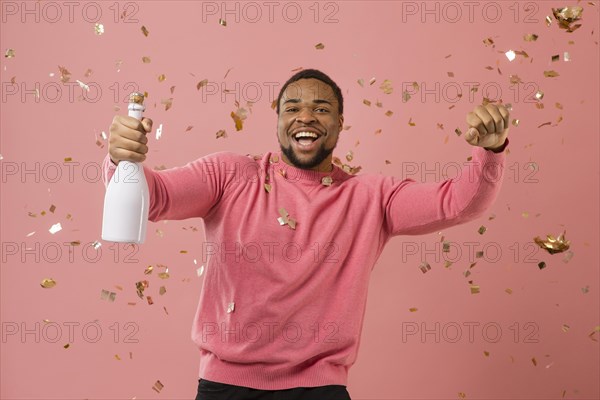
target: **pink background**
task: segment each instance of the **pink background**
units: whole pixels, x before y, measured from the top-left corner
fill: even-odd
[[[341,86],[345,97],[345,124],[352,127],[342,133],[335,155],[343,159],[350,149],[363,171],[431,181],[441,179],[441,170],[453,175],[470,154],[470,146],[453,132],[458,126],[465,132],[465,114],[482,101],[483,89],[513,105],[512,117],[521,121],[512,129],[504,186],[496,204],[479,220],[432,235],[393,238],[374,269],[358,361],[350,371],[348,389],[353,399],[453,399],[464,393],[468,399],[593,399],[599,397],[599,333],[589,336],[599,323],[598,245],[599,235],[598,4],[579,3],[584,9],[581,29],[570,34],[544,21],[552,9],[576,2],[410,2],[373,1],[309,2],[276,3],[270,19],[268,6],[256,1],[263,14],[242,3],[205,2],[205,14],[202,2],[170,1],[74,3],[71,16],[64,2],[2,2],[1,50],[15,49],[15,58],[0,57],[2,90],[1,115],[1,324],[1,399],[191,399],[196,394],[198,353],[190,338],[191,323],[199,295],[202,233],[200,220],[149,223],[147,241],[136,252],[104,242],[98,254],[89,244],[100,239],[104,187],[96,175],[108,148],[95,145],[102,132],[107,132],[117,104],[124,114],[126,95],[134,88],[149,92],[146,115],[155,121],[147,165],[173,167],[218,150],[257,154],[276,148],[276,116],[270,105],[281,84],[299,67],[323,69]],[[236,133],[230,112],[235,110],[236,94],[208,94],[195,88],[202,79],[236,92],[240,104],[256,101],[241,131]],[[566,263],[563,254],[550,255],[530,244],[535,236],[556,235],[566,229],[574,257]],[[462,254],[446,269],[439,236],[456,243]],[[136,297],[135,282],[149,279],[153,306]],[[70,83],[78,79],[93,87],[88,94],[73,83],[61,84],[58,65],[71,71]],[[416,80],[422,89],[404,104],[402,94]],[[170,279],[160,280],[156,274],[157,264],[169,266]],[[53,289],[41,289],[39,281],[52,276],[58,283]],[[544,109],[536,108],[532,93],[542,89]],[[102,289],[118,293],[113,303],[100,299]],[[379,86],[386,78],[392,81],[393,93],[385,95]],[[510,49],[527,51],[510,62],[503,53]],[[100,36],[94,34],[95,11],[106,32]],[[227,27],[217,22],[225,7],[237,11],[225,16]],[[417,266],[426,259],[433,268],[424,275]],[[470,294],[468,279],[482,288],[480,294]],[[524,83],[511,87],[508,76],[517,74]],[[536,43],[522,40],[526,32],[540,35]],[[171,97],[175,100],[167,112],[159,100]],[[477,260],[473,253],[486,247],[490,255]],[[60,221],[62,230],[52,235],[47,229]],[[544,70],[557,70],[559,77],[544,78]],[[158,379],[164,386],[160,394],[151,389]],[[214,138],[219,129],[226,129],[228,138]],[[153,275],[143,275],[148,264],[156,267]],[[162,123],[163,135],[158,141],[154,131]],[[475,260],[469,279],[462,274]],[[123,19],[113,17],[126,9],[130,14]],[[455,87],[462,88],[463,98],[456,99]],[[475,81],[481,86],[477,92],[468,91]],[[488,228],[483,236],[476,231],[482,224]],[[408,335],[410,326],[419,328],[418,334]],[[540,271],[537,262],[545,260],[547,267]],[[495,48],[482,43],[492,37]],[[299,22],[290,22],[300,8]],[[150,31],[146,38],[141,31],[142,24]],[[31,94],[38,84],[40,97]],[[68,242],[81,241],[69,250]],[[566,50],[572,61],[562,60]]]

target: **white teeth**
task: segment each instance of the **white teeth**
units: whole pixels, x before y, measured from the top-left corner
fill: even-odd
[[[316,133],[310,132],[300,132],[294,135],[296,139],[302,138],[303,137],[318,138],[318,136]]]

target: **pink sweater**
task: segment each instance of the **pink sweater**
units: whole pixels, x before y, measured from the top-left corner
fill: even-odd
[[[349,175],[336,166],[330,174],[299,169],[283,163],[280,151],[253,158],[228,152],[213,153],[177,168],[155,171],[144,166],[151,199],[149,217],[150,221],[173,220],[200,217],[204,220],[207,243],[201,244],[205,267],[200,298],[192,329],[192,338],[200,350],[200,377],[214,381],[265,390],[332,385],[346,385],[349,368],[355,363],[360,341],[370,274],[385,245],[392,236],[426,234],[477,218],[492,204],[501,185],[505,154],[474,147],[472,161],[462,172],[459,179],[435,183],[423,183],[374,174]],[[113,176],[115,166],[107,155],[104,161],[104,184]],[[329,186],[322,184],[322,178],[328,176],[333,180]],[[282,208],[287,212],[287,223],[281,224]],[[269,193],[265,188],[265,181],[271,185]]]

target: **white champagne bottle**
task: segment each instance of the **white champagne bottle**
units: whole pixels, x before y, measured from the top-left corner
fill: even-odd
[[[120,161],[115,172],[111,178],[106,190],[103,213],[102,239],[108,241],[142,244],[145,239],[149,208],[149,192],[142,164],[128,161]],[[128,110],[128,116],[141,120],[145,108],[143,104],[144,94],[135,92],[130,95]]]

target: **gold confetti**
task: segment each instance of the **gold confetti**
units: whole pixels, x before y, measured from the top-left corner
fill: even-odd
[[[548,122],[540,124],[537,128],[541,128],[541,127],[550,125],[552,124],[551,122]]]
[[[489,357],[490,353],[488,351],[484,351],[484,355],[487,357]]]
[[[579,28],[582,24],[576,24],[572,26],[572,24],[580,19],[583,11],[583,8],[579,6],[569,6],[559,9],[552,9],[553,14],[559,24],[559,28],[564,29],[570,33],[574,31]]]
[[[516,55],[514,51],[512,50],[510,50],[505,53],[505,54],[509,61],[512,62],[516,57]]]
[[[494,40],[493,42],[492,38],[487,38],[483,40],[483,43],[487,46],[493,45],[494,44]]]
[[[384,114],[388,117],[391,117],[393,114],[394,113],[390,110],[389,110]]]
[[[470,288],[471,294],[476,294],[480,293],[480,287],[477,285],[471,285]]]
[[[560,60],[560,55],[552,55],[551,58],[551,62],[555,62]]]
[[[570,328],[570,326],[566,324],[563,324],[562,327],[563,332],[567,332]]]
[[[506,288],[508,289],[505,289],[505,292],[509,294],[512,294],[513,292],[514,291],[510,288]]]
[[[151,297],[152,296],[146,296],[147,301],[149,305],[153,305],[154,303]]]
[[[363,99],[363,104],[368,105],[366,106],[371,106],[371,101],[367,100],[368,99]]]
[[[191,125],[187,127],[185,131],[186,132],[190,132],[188,131],[192,130],[193,126],[191,126]]]
[[[136,287],[137,295],[142,299],[144,298],[143,291],[149,286],[149,282],[146,280],[142,281],[136,282]]]
[[[409,308],[409,310],[410,312],[414,312],[418,311],[418,308],[412,307],[414,308]]]
[[[520,122],[520,120],[518,119],[514,119],[513,118],[512,123],[515,127],[519,127],[518,126]]]
[[[103,289],[101,291],[101,300],[108,300],[113,303],[116,297],[116,293],[115,292],[111,292]]]
[[[466,394],[463,392],[459,392],[458,394],[459,398],[464,399],[466,398]]]
[[[65,83],[69,81],[70,79],[71,74],[65,67],[59,66],[58,67],[61,75],[60,78],[61,82]]]
[[[152,388],[154,390],[159,393],[164,387],[164,386],[158,379],[154,384]]]
[[[478,233],[482,235],[486,232],[487,228],[486,227],[482,225],[478,230]]]
[[[14,58],[15,56],[15,50],[10,48],[6,50],[5,54],[5,58]]]
[[[525,34],[524,36],[524,40],[527,41],[536,41],[538,37],[538,35],[534,34]]]
[[[570,241],[566,240],[565,237],[566,231],[555,238],[551,235],[547,235],[545,241],[539,237],[534,237],[534,242],[543,249],[547,251],[551,254],[561,253],[569,249],[570,245]]]
[[[158,76],[158,80],[159,82],[163,82],[166,78],[166,75],[164,74],[162,74]]]
[[[235,304],[234,302],[230,302],[228,305],[227,309],[227,313],[231,313],[234,312],[235,308]]]
[[[145,36],[147,37],[149,33],[148,29],[144,26],[143,27],[142,25],[141,30],[144,35]]]
[[[234,120],[236,131],[239,131],[243,129],[243,122],[247,117],[247,111],[252,109],[251,108],[252,103],[248,102],[247,103],[248,110],[246,110],[246,108],[239,107],[239,105],[236,100],[236,107],[238,107],[236,111],[232,111],[230,115],[233,120]]]
[[[383,81],[379,88],[386,94],[390,94],[393,92],[392,81],[387,79]]]
[[[548,27],[551,26],[552,22],[552,20],[550,16],[546,16],[545,18],[546,24]]]
[[[168,272],[168,267],[167,270],[164,272],[158,273],[158,277],[161,279],[167,279],[171,276],[170,275]]]
[[[353,160],[353,152],[351,149],[346,155],[346,157],[345,155],[347,161],[350,162]]]
[[[70,346],[70,344],[65,344],[63,347],[63,348],[68,349]]]
[[[226,138],[227,136],[226,131],[224,130],[220,130],[216,132],[216,136],[217,140],[219,138]]]
[[[531,360],[534,366],[537,366],[537,361],[534,356]]]
[[[411,96],[411,95],[408,91],[404,91],[402,95],[403,102],[408,102],[410,100]]]
[[[538,100],[542,100],[544,96],[544,92],[540,90],[538,90],[535,94],[535,98]]]
[[[115,354],[114,357],[116,360],[120,361],[121,359],[119,355],[117,354]]]
[[[205,79],[201,81],[196,85],[197,90],[199,90],[203,87],[207,85],[208,81],[208,79]]]
[[[329,176],[324,176],[321,181],[322,185],[327,186],[331,186],[333,179]]]
[[[144,56],[142,58],[142,62],[145,63],[150,63],[151,61],[150,57]]]
[[[408,125],[411,126],[416,126],[416,123],[412,122],[412,117],[411,117],[408,122]]]
[[[360,86],[363,87],[364,87],[364,80],[362,79],[358,79],[357,81]]]
[[[370,79],[369,84],[370,85],[372,85],[376,82],[376,78],[374,77]]]
[[[226,20],[219,18],[219,19],[218,23],[222,26],[227,26],[227,24]]]
[[[94,28],[96,35],[102,35],[104,32],[104,28],[103,24],[97,23],[94,26]]]
[[[460,128],[456,128],[455,131],[455,132],[457,136],[461,136],[462,134],[462,132]]]
[[[279,211],[280,216],[278,220],[281,226],[285,225],[287,224],[291,229],[295,230],[296,222],[293,218],[291,218],[285,208],[280,208]]]
[[[159,293],[160,295],[164,295],[166,292],[166,288],[165,286],[161,286],[159,289]]]
[[[511,84],[517,84],[522,83],[522,82],[521,78],[517,75],[509,75],[509,80]]]
[[[151,265],[150,265],[144,270],[144,274],[147,275],[151,274],[153,272],[153,268],[155,268]]]
[[[203,265],[196,270],[197,274],[198,278],[199,277],[203,274],[204,270],[204,265]]]
[[[380,108],[382,108],[383,104],[378,100],[376,102],[376,106]]]
[[[427,271],[431,270],[431,267],[429,263],[425,261],[423,261],[419,266],[419,267],[423,274],[424,273],[429,272]]]
[[[565,263],[567,263],[571,260],[574,255],[573,251],[569,250],[570,251],[567,251],[563,257],[562,261]]]
[[[454,73],[452,72],[447,72],[448,77],[454,78],[452,77],[454,77]]]
[[[315,47],[317,50],[321,50],[324,49],[325,45],[324,47],[323,43],[319,43],[315,45]]]
[[[542,261],[538,263],[538,266],[540,270],[545,268],[546,267],[546,263]]]
[[[553,70],[547,70],[549,71],[544,71],[544,76],[547,77],[555,77],[559,76],[558,72],[557,72]]]
[[[168,111],[172,106],[173,98],[170,98],[166,99],[161,99],[161,104],[165,105],[165,111]]]
[[[476,258],[482,258],[484,254],[484,252],[482,251],[477,251],[476,254]]]
[[[50,278],[46,278],[42,280],[40,284],[42,288],[53,288],[55,285],[56,287],[56,282],[54,279]]]
[[[564,52],[563,56],[563,60],[566,62],[572,61],[571,60],[569,52]]]

